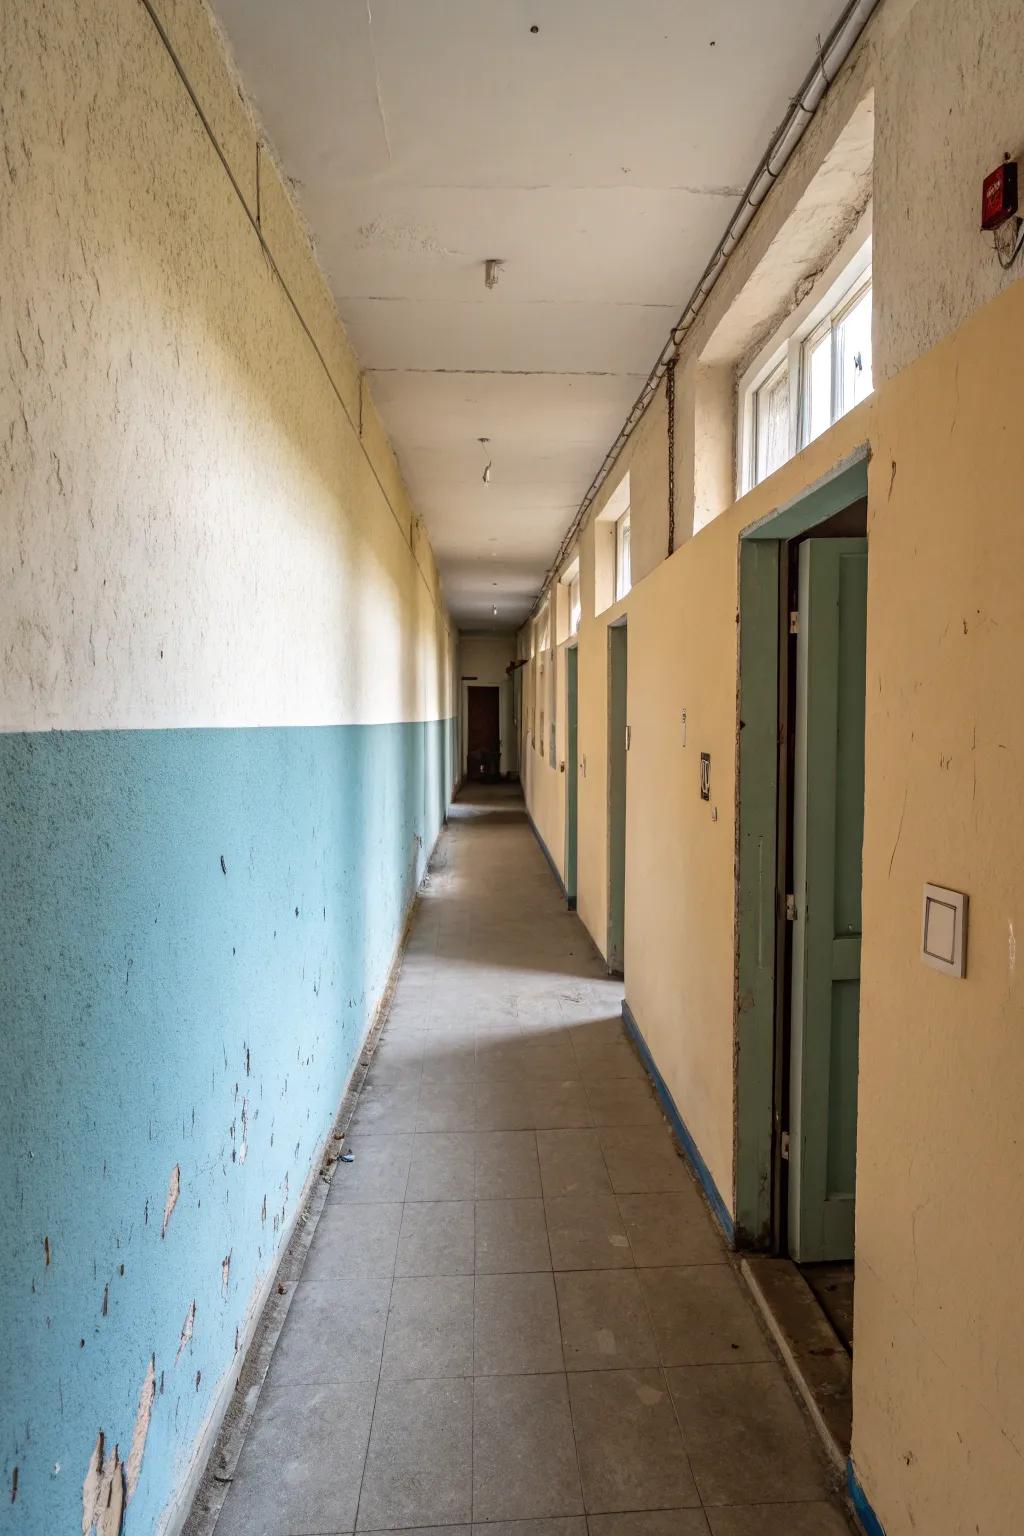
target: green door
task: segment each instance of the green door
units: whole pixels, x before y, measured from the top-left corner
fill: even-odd
[[[622,975],[624,971],[625,886],[627,783],[627,680],[628,632],[623,623],[608,629],[609,664],[608,771],[608,859],[609,865],[607,963],[610,974]]]
[[[861,931],[861,871],[864,793],[864,746],[867,541],[859,538],[809,540],[800,546],[793,832],[794,896],[791,1008],[789,1208],[789,1246],[792,1257],[802,1262],[853,1258]]]
[[[567,756],[565,882],[569,909],[575,909],[577,897],[577,849],[578,843],[577,820],[578,785],[578,650],[574,647],[567,650],[567,737],[566,752]]]

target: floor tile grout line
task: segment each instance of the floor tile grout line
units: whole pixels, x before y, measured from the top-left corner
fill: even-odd
[[[566,1401],[569,1417],[581,1504],[586,1519],[587,1503],[583,1486],[582,1471],[576,1426],[572,1408],[572,1400],[568,1377],[568,1371],[565,1355],[565,1331],[562,1326],[562,1314],[557,1282],[552,1270],[552,1284],[555,1296],[556,1315],[559,1331],[559,1342],[562,1359],[563,1377],[565,1383]],[[547,1226],[547,1211],[545,1203],[545,1223],[548,1240],[550,1260],[550,1231]]]

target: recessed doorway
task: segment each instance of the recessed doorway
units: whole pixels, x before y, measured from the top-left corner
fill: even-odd
[[[466,763],[467,779],[478,782],[496,782],[500,777],[501,739],[500,734],[500,691],[498,686],[470,685],[467,690],[467,722]]]
[[[566,679],[567,701],[566,730],[566,819],[565,849],[565,889],[569,910],[575,910],[577,902],[578,806],[578,651],[575,645],[566,650]]]
[[[610,973],[620,975],[624,973],[627,787],[627,705],[628,631],[624,622],[610,627],[608,631],[608,903],[607,961]]]
[[[860,455],[775,516],[747,533],[740,545],[740,787],[738,919],[737,1098],[736,1191],[737,1232],[741,1243],[794,1261],[846,1349],[852,1349],[854,1261],[867,589],[866,456]]]

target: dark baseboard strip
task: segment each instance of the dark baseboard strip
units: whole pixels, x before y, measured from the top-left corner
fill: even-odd
[[[858,1479],[852,1458],[847,1462],[847,1486],[850,1499],[857,1518],[866,1536],[885,1536],[885,1530],[870,1504]]]
[[[526,815],[536,840],[553,874],[564,899],[569,903],[571,909],[575,909],[575,901],[570,902],[563,880],[556,864],[528,808],[526,808]]]
[[[623,1020],[645,1064],[667,1117],[699,1182],[713,1214],[731,1248],[735,1246],[735,1228],[733,1219],[697,1146],[679,1111],[670,1091],[659,1070],[626,999],[622,1003]]]

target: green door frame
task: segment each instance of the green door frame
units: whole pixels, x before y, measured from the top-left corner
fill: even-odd
[[[780,553],[784,544],[866,496],[869,447],[865,444],[811,487],[741,533],[739,550],[738,767],[736,833],[737,883],[735,939],[736,950],[734,1120],[734,1203],[736,1247],[767,1250],[772,1244],[775,1119],[775,1081],[776,989],[781,970],[779,960],[780,888],[778,870],[780,619]]]
[[[577,899],[578,811],[578,649],[574,645],[566,650],[567,677],[566,804],[565,879],[567,903],[570,910],[576,910]]]
[[[610,973],[620,975],[624,972],[626,817],[627,811],[627,710],[628,630],[624,621],[608,628],[608,888],[607,964]]]

